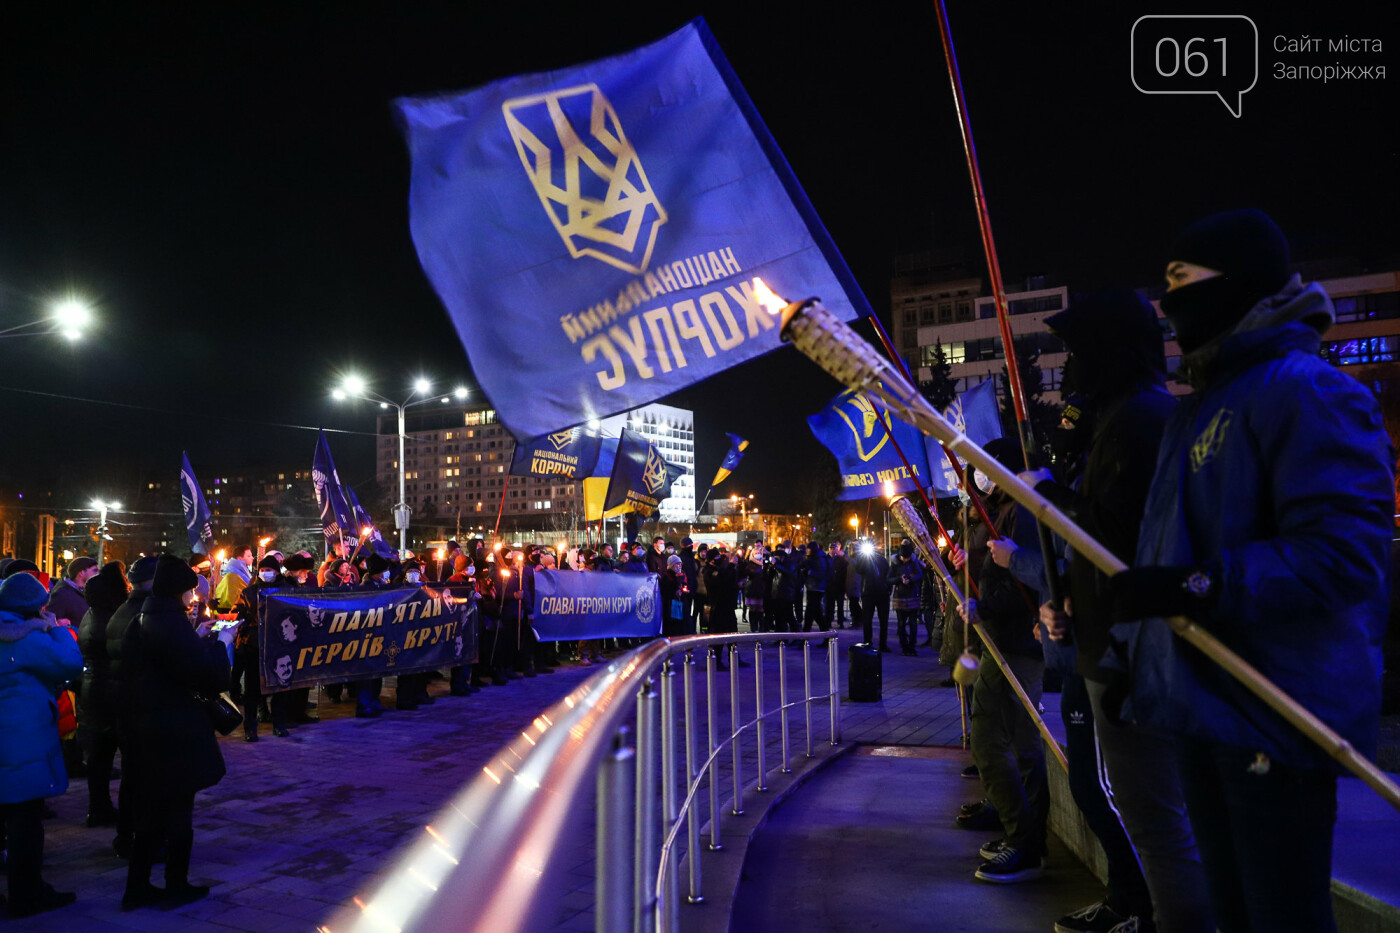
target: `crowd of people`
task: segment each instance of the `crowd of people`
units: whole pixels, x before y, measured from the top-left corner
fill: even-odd
[[[1005,884],[1039,877],[1046,853],[1049,795],[1044,749],[1032,715],[1047,683],[1060,690],[1071,795],[1108,856],[1107,897],[1054,921],[1056,933],[1333,931],[1330,886],[1338,765],[1195,650],[1174,639],[1162,619],[1182,615],[1207,628],[1366,755],[1375,752],[1395,494],[1394,455],[1373,396],[1317,356],[1320,337],[1334,318],[1327,294],[1288,273],[1288,245],[1274,223],[1256,210],[1210,217],[1184,230],[1170,249],[1164,310],[1183,352],[1181,372],[1195,392],[1182,402],[1170,394],[1157,314],[1136,292],[1102,291],[1045,320],[1069,349],[1053,467],[1019,475],[1132,569],[1110,578],[1059,540],[1044,554],[1033,515],[976,468],[967,472],[985,510],[969,509],[941,557],[966,578],[962,604],[906,538],[888,556],[872,541],[736,546],[656,539],[557,551],[544,546],[451,542],[433,557],[331,551],[325,560],[240,547],[220,569],[203,557],[145,556],[128,567],[79,557],[53,587],[31,562],[0,562],[0,794],[12,916],[24,916],[74,901],[41,880],[45,799],[64,793],[71,773],[88,776],[88,827],[116,826],[115,855],[130,860],[122,909],[195,900],[209,890],[189,882],[193,797],[225,774],[208,705],[226,690],[243,709],[244,739],[256,742],[261,721],[277,736],[313,721],[305,689],[263,695],[258,659],[262,591],[438,585],[477,605],[478,659],[446,672],[450,697],[552,671],[564,659],[590,665],[610,645],[538,643],[532,625],[537,570],[657,575],[665,634],[793,633],[859,626],[866,644],[888,653],[891,610],[902,655],[933,647],[949,667],[965,652],[984,655],[968,694],[972,767],[986,794],[956,814],[957,826],[1001,833],[979,848],[975,878]],[[382,679],[322,684],[332,702],[354,702],[357,718],[382,716]],[[431,671],[396,678],[394,709],[432,704]],[[1003,438],[985,448],[1008,471],[1022,471],[1020,444]],[[967,629],[975,622],[1000,651],[1004,668]],[[118,750],[123,772],[117,803],[109,798]],[[165,861],[165,888],[151,885],[152,865]]]

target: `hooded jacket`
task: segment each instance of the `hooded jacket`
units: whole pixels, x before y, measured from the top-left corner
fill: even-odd
[[[1281,292],[1257,304],[1230,333],[1192,353],[1182,364],[1197,392],[1181,403],[1168,422],[1137,549],[1137,565],[1202,565],[1210,571],[1218,595],[1208,616],[1195,620],[1369,757],[1376,749],[1383,639],[1388,617],[1389,553],[1393,531],[1395,458],[1375,399],[1361,384],[1318,357],[1320,336],[1333,321],[1332,303],[1318,284],[1302,286],[1295,276]],[[1123,713],[1139,722],[1227,745],[1257,750],[1291,766],[1338,769],[1331,759],[1194,648],[1172,635],[1163,620],[1152,619],[1115,627],[1114,636],[1127,642],[1132,693]]]
[[[61,795],[67,790],[68,780],[60,745],[58,727],[59,715],[55,697],[63,682],[78,678],[82,670],[82,659],[76,642],[66,627],[52,626],[41,618],[24,618],[14,611],[0,611],[0,803],[7,804]]]
[[[1135,554],[1144,508],[1166,422],[1177,403],[1165,387],[1165,363],[1162,336],[1154,315],[1144,303],[1141,319],[1130,312],[1135,297],[1130,295],[1073,305],[1045,321],[1073,353],[1083,385],[1078,387],[1092,400],[1095,412],[1082,472],[1073,490],[1051,481],[1039,483],[1035,489],[1123,561],[1131,563]],[[1070,558],[1067,590],[1074,613],[1071,620],[1078,674],[1100,682],[1108,677],[1098,666],[1108,646],[1108,633],[1113,621],[1106,577],[1084,558]],[[1047,659],[1059,652],[1059,645],[1046,639]]]

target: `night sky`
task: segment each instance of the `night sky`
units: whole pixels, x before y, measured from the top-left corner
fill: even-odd
[[[315,434],[277,424],[373,431],[372,408],[338,409],[327,395],[336,373],[357,370],[387,394],[406,395],[413,375],[472,382],[457,335],[419,267],[407,226],[408,159],[389,107],[393,97],[467,88],[510,74],[564,66],[649,42],[704,14],[875,308],[886,316],[893,255],[934,245],[979,258],[975,215],[931,4],[844,4],[838,17],[810,4],[551,4],[273,3],[146,9],[108,3],[87,12],[63,3],[6,4],[0,24],[0,329],[39,316],[46,300],[72,291],[95,302],[101,322],[88,339],[71,346],[58,337],[0,341],[0,489],[61,488],[77,506],[94,494],[119,495],[151,468],[175,475],[183,448],[197,464],[310,463]],[[1213,97],[1140,95],[1129,81],[1129,30],[1141,14],[1179,12],[1168,5],[1010,4],[953,2],[950,11],[1007,285],[1036,272],[1076,290],[1157,282],[1173,230],[1203,213],[1251,204],[1267,210],[1293,238],[1296,259],[1354,256],[1372,270],[1400,268],[1396,34],[1381,4],[1248,2],[1221,11],[1251,15],[1259,28],[1259,77],[1237,120]],[[837,387],[788,348],[665,400],[696,409],[702,485],[724,452],[724,430],[755,439],[745,464],[722,492],[755,492],[766,510],[793,509],[791,473],[822,454],[803,423]],[[1271,75],[1276,62],[1387,65],[1385,80],[1279,81]],[[1381,38],[1382,54],[1276,54],[1277,36]],[[372,475],[372,444],[365,434],[332,435],[342,478],[359,485]],[[123,403],[123,408],[21,394],[15,388]]]

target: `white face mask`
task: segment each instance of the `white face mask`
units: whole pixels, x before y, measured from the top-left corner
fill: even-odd
[[[979,470],[975,476],[975,484],[980,491],[985,495],[990,495],[996,487],[994,482],[983,472]]]
[[[390,573],[387,571],[379,575],[382,582],[388,583],[390,577]]]
[[[272,582],[276,577],[276,572],[272,570],[264,570],[259,572],[260,579],[265,582]]]
[[[414,570],[406,574],[406,580],[410,583],[415,583],[419,582],[420,574]]]

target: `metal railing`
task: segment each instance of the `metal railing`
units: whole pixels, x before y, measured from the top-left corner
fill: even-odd
[[[547,929],[557,921],[558,900],[567,887],[568,854],[585,841],[588,791],[596,785],[594,906],[597,931],[670,932],[678,928],[681,899],[680,839],[685,836],[687,903],[703,902],[703,852],[723,848],[719,764],[727,750],[732,762],[731,814],[744,813],[743,736],[752,731],[756,753],[756,789],[767,790],[770,772],[765,745],[768,720],[779,719],[781,772],[792,771],[790,715],[800,707],[806,723],[806,756],[813,757],[813,703],[828,706],[830,744],[841,742],[837,641],[833,632],[711,635],[654,640],[614,660],[541,714],[442,810],[376,891],[318,928],[322,933],[472,930],[506,933]],[[719,721],[717,671],[721,651],[729,654],[729,732],[723,736]],[[780,696],[775,707],[765,709],[765,654],[776,649]],[[812,693],[812,646],[825,642],[828,692]],[[740,683],[749,673],[738,664],[744,648],[751,648],[754,714],[744,719]],[[802,698],[789,700],[788,654],[799,642],[803,669]],[[706,742],[699,745],[695,667],[703,657]],[[703,848],[701,801],[708,802],[709,839]],[[678,675],[683,686],[679,715],[674,684]],[[678,742],[684,743],[684,772],[677,761]]]

